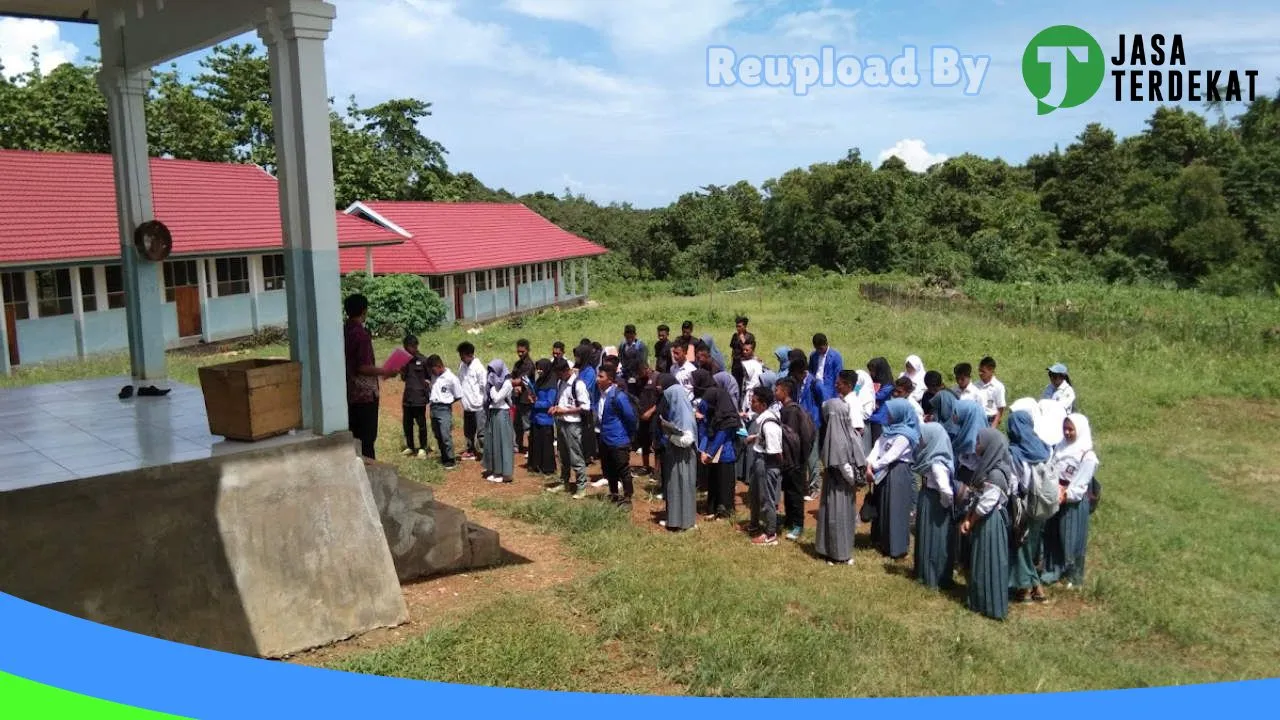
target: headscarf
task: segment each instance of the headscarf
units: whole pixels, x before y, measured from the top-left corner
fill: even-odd
[[[892,374],[892,370],[887,360],[883,357],[876,357],[869,361],[867,367],[868,372],[871,377],[873,382],[881,386],[892,385],[894,381]]]
[[[906,365],[912,368],[912,372],[904,372],[899,376],[909,378],[913,384],[913,390],[910,396],[918,401],[922,398],[925,389],[924,378],[926,371],[924,364],[920,357],[916,355],[909,355],[906,360]]]
[[[937,423],[926,423],[920,427],[920,442],[913,452],[914,462],[913,471],[920,475],[930,474],[933,463],[942,463],[947,469],[949,475],[955,475],[954,460],[950,438],[943,427]]]
[[[767,388],[772,392],[775,388],[779,375],[772,370],[766,368],[761,371],[759,381],[761,386]]]
[[[664,392],[671,387],[678,384],[678,381],[674,375],[670,373],[664,373],[659,375],[658,382],[661,391]]]
[[[1070,420],[1076,431],[1076,441],[1068,443],[1064,440],[1057,448],[1058,458],[1073,461],[1077,465],[1082,462],[1086,454],[1093,451],[1095,455],[1091,427],[1087,417],[1081,414],[1071,414],[1066,420]]]
[[[955,409],[958,399],[956,395],[948,389],[942,389],[937,392],[930,401],[930,409],[937,422],[942,425],[954,443],[957,437],[959,429],[954,421]]]
[[[488,371],[487,384],[488,388],[495,388],[500,387],[509,377],[509,372],[504,360],[497,358],[488,363]]]
[[[558,379],[551,370],[552,361],[545,358],[538,360],[535,364],[536,374],[536,379],[535,384],[538,390],[543,390],[555,387]]]
[[[693,409],[687,394],[682,386],[674,382],[674,377],[670,376],[673,384],[667,386],[663,393],[664,415],[666,420],[682,432],[696,433],[696,422]]]
[[[696,369],[691,374],[691,383],[695,398],[701,398],[709,389],[717,387],[712,374],[704,369]]]
[[[712,335],[703,335],[701,338],[702,341],[708,348],[712,359],[716,364],[720,372],[727,368],[724,357],[716,345]]]
[[[736,380],[728,372],[722,371],[714,374],[713,379],[719,388],[725,392],[731,399],[736,407],[740,407],[741,403],[740,390]]]
[[[1047,444],[1051,446],[1056,446],[1063,442],[1063,423],[1068,417],[1065,409],[1060,402],[1050,399],[1043,399],[1037,402],[1039,409],[1039,421],[1036,426],[1037,435]]]
[[[866,460],[862,443],[854,441],[850,417],[850,408],[843,398],[835,397],[825,402],[822,407],[823,427],[823,436],[820,448],[822,467],[827,468],[840,468],[846,464],[856,468],[866,467]]]
[[[977,488],[990,481],[990,475],[995,470],[1001,470],[1006,478],[1003,486],[997,483],[1003,492],[1008,493],[1010,489],[1008,484],[1012,476],[1012,467],[1009,443],[1005,435],[995,428],[988,427],[979,431],[977,443],[981,448],[978,465],[970,483],[970,487]]]
[[[703,394],[701,399],[705,407],[704,416],[706,420],[708,430],[712,432],[727,431],[734,431],[741,427],[741,418],[738,410],[738,406],[726,392],[718,386],[713,385]]]
[[[788,375],[789,365],[789,357],[791,349],[789,346],[779,346],[775,351],[775,356],[779,363],[778,376],[780,377]]]
[[[875,411],[875,392],[871,377],[865,370],[856,370],[857,380],[855,386],[855,397],[860,406],[857,408],[861,413],[864,421]]]
[[[1010,414],[1007,428],[1011,453],[1015,461],[1020,464],[1024,463],[1034,465],[1047,461],[1050,456],[1050,447],[1035,434],[1034,421],[1032,415],[1024,411],[1017,411]]]
[[[976,446],[980,432],[987,424],[984,409],[976,402],[969,400],[961,400],[954,403],[954,414],[955,434],[952,435],[953,447],[953,452],[956,458],[976,452]]]
[[[807,360],[802,350],[798,349],[792,349],[789,354],[788,369],[788,374],[793,377],[797,377],[808,372],[808,367]]]
[[[885,403],[887,414],[888,422],[883,431],[883,436],[892,436],[899,435],[905,437],[913,447],[920,441],[920,432],[916,412],[908,400],[899,398],[894,398]]]

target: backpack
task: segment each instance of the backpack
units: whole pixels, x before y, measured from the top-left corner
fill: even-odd
[[[789,413],[792,418],[799,418],[799,428],[794,427],[790,420],[782,423],[784,431],[784,457],[783,462],[784,468],[792,470],[806,466],[815,440],[816,432],[812,419],[807,412],[798,404],[793,403],[782,408],[782,413]],[[795,461],[788,460],[787,445],[787,429],[796,436],[791,456]]]
[[[1089,513],[1092,514],[1095,512],[1096,508],[1099,503],[1102,492],[1102,485],[1095,475],[1091,480],[1087,494],[1087,498],[1089,503]]]
[[[772,423],[779,426],[782,436],[782,466],[784,470],[794,470],[802,466],[807,460],[807,455],[802,452],[802,439],[793,427],[774,418],[768,418],[764,424]]]
[[[1033,521],[1044,522],[1053,517],[1059,510],[1059,484],[1050,461],[1030,466],[1031,476],[1027,493],[1025,500],[1030,517]]]

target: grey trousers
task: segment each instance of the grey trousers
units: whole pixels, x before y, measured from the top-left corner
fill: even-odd
[[[588,480],[587,469],[582,444],[582,435],[583,429],[581,423],[574,423],[559,421],[556,426],[561,479],[567,487],[577,492],[585,490]],[[570,476],[571,469],[576,476],[576,486],[571,485]]]
[[[432,431],[441,450],[440,459],[442,463],[449,463],[456,460],[452,438],[453,418],[452,405],[434,404],[430,406],[430,416]]]
[[[746,454],[750,455],[749,466],[749,490],[750,518],[752,527],[760,529],[766,535],[776,535],[778,527],[778,515],[777,511],[781,494],[782,472],[780,467],[769,467],[763,456],[749,450]]]

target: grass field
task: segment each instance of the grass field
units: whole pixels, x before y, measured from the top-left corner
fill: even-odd
[[[713,332],[725,352],[735,313],[746,313],[767,357],[778,344],[804,347],[814,332],[825,332],[851,368],[882,354],[896,367],[912,352],[946,374],[953,364],[993,355],[1012,399],[1041,392],[1047,364],[1067,362],[1099,445],[1104,498],[1092,526],[1086,587],[1078,594],[1051,588],[1051,604],[1014,607],[1003,624],[966,612],[961,597],[929,593],[908,579],[909,566],[884,561],[868,547],[861,527],[854,567],[830,567],[811,557],[812,521],[803,542],[758,550],[728,524],[700,525],[698,532],[669,537],[602,504],[541,495],[531,481],[499,494],[467,472],[444,475],[433,462],[394,461],[419,481],[434,483],[441,498],[468,496],[467,512],[503,518],[562,544],[579,569],[567,580],[526,592],[504,591],[506,580],[493,582],[480,599],[439,619],[421,634],[329,661],[346,670],[453,682],[608,692],[667,692],[729,696],[865,696],[1005,693],[1152,686],[1272,676],[1280,653],[1280,457],[1274,452],[1280,424],[1280,349],[1272,342],[1230,343],[1230,337],[1186,329],[1213,326],[1200,295],[1107,290],[1108,307],[1147,312],[1141,329],[1104,333],[1099,321],[1060,329],[1023,288],[979,287],[972,302],[922,308],[874,305],[858,295],[859,279],[831,277],[699,297],[672,298],[651,287],[629,297],[605,293],[595,307],[496,323],[474,337],[455,327],[423,336],[422,348],[456,362],[452,348],[465,337],[477,344],[481,358],[513,357],[516,338],[532,340],[535,356],[545,356],[557,338],[571,344],[585,336],[615,345],[626,322],[635,322],[648,342],[657,324],[694,320],[696,333]],[[25,370],[0,385],[46,382],[74,375],[125,373],[122,357],[91,364]],[[1264,333],[1280,312],[1280,302],[1260,299],[1237,304],[1254,333]],[[398,416],[385,411],[378,451],[387,458],[400,449]],[[174,379],[195,383],[195,368],[212,359],[173,354]],[[1100,290],[1078,287],[1079,300],[1057,293],[1051,302],[1096,307]],[[280,347],[264,347],[250,354],[282,354]]]

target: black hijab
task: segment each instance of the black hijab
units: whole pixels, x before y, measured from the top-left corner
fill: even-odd
[[[708,388],[702,396],[702,400],[706,407],[707,427],[714,431],[733,431],[741,427],[741,420],[736,405],[726,391],[713,383],[712,387]]]
[[[551,371],[552,361],[545,358],[537,361],[534,366],[536,370],[536,377],[535,384],[538,390],[543,390],[557,386],[558,377]]]
[[[691,374],[691,380],[695,398],[702,398],[710,389],[718,387],[714,380],[714,376],[706,370],[702,369],[696,369]]]

